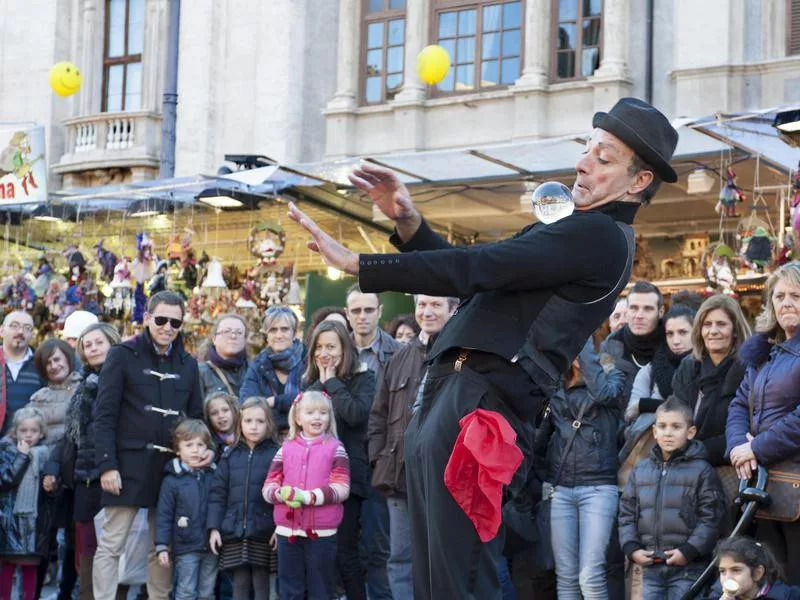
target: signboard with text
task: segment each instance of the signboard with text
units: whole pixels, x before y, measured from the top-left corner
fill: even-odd
[[[0,123],[0,206],[35,203],[42,204],[47,201],[47,176],[45,156],[45,134],[44,127],[26,123],[16,124]]]

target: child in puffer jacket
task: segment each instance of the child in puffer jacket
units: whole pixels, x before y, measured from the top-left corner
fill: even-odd
[[[348,457],[343,445],[336,437],[336,427],[331,400],[324,392],[307,391],[296,399],[289,412],[289,435],[274,459],[263,488],[263,497],[275,506],[276,533],[278,538],[278,574],[281,600],[329,600],[334,595],[336,544],[336,533],[343,516],[343,504],[349,494],[349,466]],[[314,565],[314,569],[306,569],[305,565]]]
[[[178,424],[173,434],[173,448],[178,456],[166,465],[164,478],[160,488],[156,519],[155,543],[159,561],[163,567],[170,567],[170,554],[174,563],[175,600],[213,600],[217,574],[217,556],[209,551],[206,530],[209,490],[213,475],[212,469],[198,467],[205,461],[207,450],[213,447],[210,432],[203,421],[195,419],[187,419]]]
[[[692,410],[673,395],[656,409],[654,436],[657,444],[649,457],[640,461],[632,472],[622,497],[619,518],[619,537],[624,553],[635,563],[644,567],[643,597],[651,600],[681,598],[704,570],[721,532],[726,510],[725,496],[716,470],[708,463],[705,447],[693,438],[695,433]]]

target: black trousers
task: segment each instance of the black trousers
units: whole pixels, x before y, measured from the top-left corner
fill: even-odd
[[[363,505],[366,499],[352,493],[345,502],[343,519],[338,528],[337,533],[338,542],[336,548],[336,567],[348,600],[367,600],[365,575],[362,565],[360,553],[360,524]]]
[[[478,408],[496,411],[503,415],[518,433],[517,443],[525,457],[508,488],[510,494],[522,488],[529,469],[532,442],[522,419],[509,407],[517,403],[526,405],[535,414],[541,406],[541,398],[530,398],[531,381],[517,366],[496,357],[497,361],[476,359],[455,372],[451,361],[443,359],[428,369],[420,407],[410,423],[405,436],[405,458],[412,551],[415,600],[451,599],[501,600],[502,595],[496,570],[497,561],[503,549],[504,535],[502,527],[495,539],[482,544],[472,523],[453,498],[444,483],[444,472],[460,430],[459,419]]]
[[[785,573],[784,582],[794,586],[800,585],[800,522],[783,522],[760,519],[755,519],[755,538],[769,547],[782,567]]]

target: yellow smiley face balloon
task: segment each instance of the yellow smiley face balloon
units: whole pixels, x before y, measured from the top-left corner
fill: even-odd
[[[75,64],[66,61],[57,63],[50,69],[49,80],[50,84],[54,92],[60,96],[64,97],[69,96],[77,92],[80,88],[82,81],[81,73]]]
[[[436,45],[429,45],[422,50],[417,57],[417,70],[420,80],[427,84],[432,85],[438,84],[446,77],[451,65],[450,57],[448,53],[442,46]]]

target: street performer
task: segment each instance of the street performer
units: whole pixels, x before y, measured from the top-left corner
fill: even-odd
[[[608,113],[598,112],[593,119],[593,131],[576,166],[576,178],[572,189],[576,211],[555,223],[529,225],[512,238],[497,243],[455,248],[433,231],[414,206],[407,189],[390,170],[365,164],[351,173],[350,182],[368,194],[382,212],[395,223],[395,231],[390,239],[402,254],[356,254],[334,240],[292,204],[289,215],[311,234],[310,248],[320,252],[328,264],[357,276],[362,292],[393,291],[463,298],[462,304],[434,342],[428,356],[429,366],[418,397],[419,406],[405,434],[405,457],[412,549],[415,599],[500,600],[501,594],[496,572],[496,559],[502,550],[501,503],[521,492],[530,465],[533,425],[547,399],[559,388],[564,374],[588,338],[612,310],[631,273],[634,249],[633,219],[640,205],[649,203],[663,181],[674,183],[678,178],[670,163],[679,136],[663,114],[640,99],[622,98]]]

